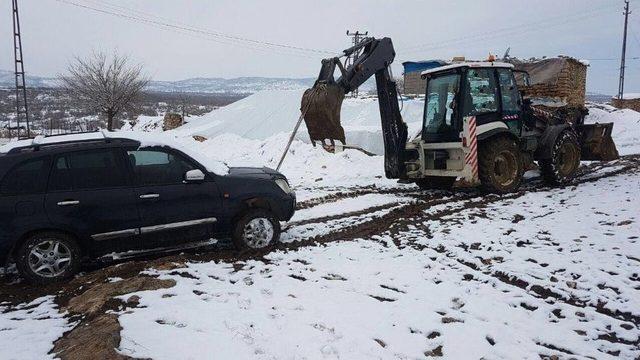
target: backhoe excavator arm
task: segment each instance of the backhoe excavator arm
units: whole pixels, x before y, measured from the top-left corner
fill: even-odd
[[[344,133],[339,120],[341,106],[344,95],[356,89],[375,74],[385,153],[385,175],[389,178],[401,178],[405,176],[404,159],[404,153],[407,140],[407,127],[400,114],[396,84],[390,73],[389,68],[395,57],[395,52],[390,38],[368,38],[357,45],[343,51],[343,56],[348,56],[360,50],[361,52],[356,61],[352,64],[345,68],[338,57],[331,58],[322,60],[322,68],[313,88],[308,90],[303,97],[302,106],[305,115],[305,119],[312,141],[328,139],[332,141],[337,140],[344,142]],[[333,76],[336,66],[340,69],[341,76],[335,81]]]

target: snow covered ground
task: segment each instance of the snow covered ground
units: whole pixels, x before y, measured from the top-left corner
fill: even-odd
[[[260,259],[232,262],[188,262],[178,271],[149,269],[146,274],[176,281],[176,287],[124,295],[123,300],[135,294],[141,298],[138,308],[124,310],[118,319],[123,328],[120,352],[127,356],[162,359],[217,357],[269,359],[328,358],[332,359],[419,358],[442,355],[450,359],[483,358],[521,359],[557,355],[568,358],[637,358],[640,319],[638,226],[640,180],[637,170],[561,189],[534,188],[514,196],[482,198],[473,194],[458,195],[445,205],[432,207],[424,204],[408,218],[397,218],[389,228],[383,227],[376,235],[300,248],[294,251],[278,250]],[[358,210],[357,201],[372,207],[387,203],[384,196],[363,195],[316,205],[297,217],[301,220]],[[322,229],[326,221],[306,225]],[[608,168],[593,176],[602,176],[614,170]],[[345,226],[349,217],[340,220]]]
[[[640,113],[591,104],[589,122],[615,122],[614,138],[624,158],[610,163],[586,163],[574,184],[561,188],[548,188],[533,174],[518,193],[502,196],[485,196],[473,190],[450,192],[424,191],[383,178],[383,158],[351,150],[334,155],[295,140],[282,169],[298,193],[299,208],[293,219],[283,226],[282,243],[265,256],[246,256],[229,250],[195,251],[144,261],[131,261],[91,271],[65,284],[35,291],[8,274],[0,278],[0,359],[72,358],[77,348],[90,354],[111,351],[111,356],[162,359],[416,359],[439,357],[450,359],[575,359],[640,358],[640,154]],[[299,111],[297,102],[285,110],[273,105],[253,110],[241,101],[164,135],[207,157],[226,161],[230,165],[275,166]],[[377,105],[370,98],[344,102],[352,119],[350,126],[378,127]],[[258,129],[269,133],[261,137],[246,136],[242,118],[257,118],[272,113]],[[223,121],[237,121],[232,134],[217,133]],[[412,111],[421,112],[405,102],[405,121]],[[192,134],[209,138],[203,142],[193,141]],[[279,130],[276,118],[290,121]],[[148,286],[154,280],[163,280],[162,286]],[[152,118],[143,123],[152,130]]]

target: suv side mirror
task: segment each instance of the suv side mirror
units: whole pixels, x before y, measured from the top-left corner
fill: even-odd
[[[193,169],[195,170],[190,170],[186,172],[184,177],[186,182],[195,182],[202,181],[205,179],[205,175],[202,171],[198,169]]]

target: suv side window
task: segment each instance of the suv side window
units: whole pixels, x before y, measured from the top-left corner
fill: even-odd
[[[182,157],[172,152],[153,149],[155,150],[136,150],[127,152],[134,174],[136,185],[148,186],[155,185],[161,185],[180,184],[184,182],[184,176],[187,171],[197,169],[193,164]]]
[[[15,166],[10,170],[6,174],[0,185],[0,193],[4,195],[20,195],[44,193],[46,185],[47,176],[49,171],[50,161],[49,157],[42,157],[25,161]]]
[[[521,109],[520,95],[517,87],[515,79],[512,72],[506,69],[498,69],[499,80],[500,84],[503,112],[508,115],[514,114],[518,113]]]
[[[50,178],[49,185],[49,191],[64,190],[100,189],[127,186],[126,172],[118,161],[118,153],[112,149],[99,149],[95,150],[76,152],[61,155],[56,158]]]

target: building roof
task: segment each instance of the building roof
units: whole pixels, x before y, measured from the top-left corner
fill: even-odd
[[[402,64],[404,68],[405,73],[417,72],[426,70],[445,65],[448,63],[442,60],[425,60],[423,61],[411,61],[403,62]]]
[[[491,67],[502,68],[515,68],[512,64],[501,62],[459,62],[461,63],[456,63],[427,70],[422,72],[421,75],[425,75],[433,73],[452,69],[465,67],[478,68],[487,68]]]

